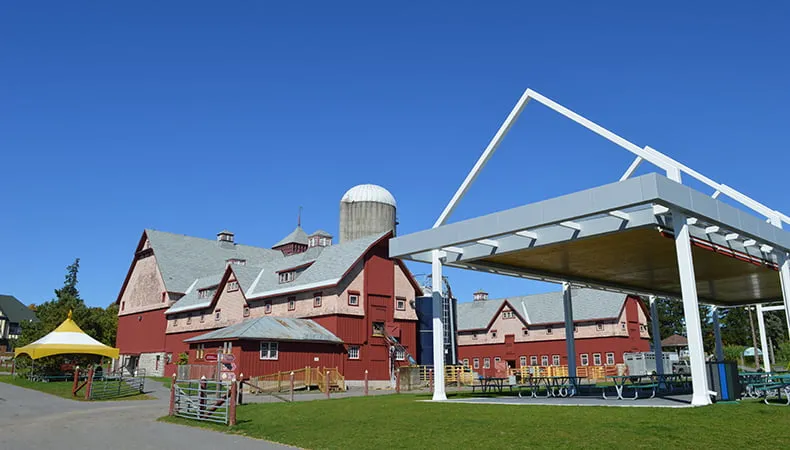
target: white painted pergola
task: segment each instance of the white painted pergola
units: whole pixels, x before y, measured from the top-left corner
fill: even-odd
[[[662,359],[655,297],[680,299],[683,303],[690,352],[694,406],[711,403],[706,374],[699,308],[700,301],[712,305],[717,359],[723,360],[717,308],[756,304],[764,354],[768,352],[762,311],[783,310],[790,329],[790,234],[782,230],[783,223],[790,224],[790,217],[760,203],[726,185],[714,181],[650,147],[640,147],[534,91],[526,90],[431,228],[390,240],[390,256],[432,264],[434,312],[433,323],[434,351],[434,400],[445,400],[443,329],[440,313],[443,265],[516,277],[563,283],[569,374],[576,373],[570,284],[649,296],[657,362]],[[530,100],[540,103],[632,153],[636,157],[617,182],[611,184],[447,225],[447,220]],[[650,174],[635,178],[631,177],[644,160],[652,164],[667,175]],[[682,184],[684,173],[714,190],[706,195]],[[721,195],[728,196],[752,212],[747,212],[718,200]],[[779,306],[762,306],[782,300]],[[616,258],[630,258],[625,264]],[[695,272],[695,260],[701,263]]]

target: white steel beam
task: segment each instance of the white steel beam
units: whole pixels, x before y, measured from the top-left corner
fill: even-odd
[[[499,242],[495,240],[487,239],[482,239],[477,241],[477,243],[482,245],[489,246],[495,248],[499,247]]]
[[[537,233],[526,230],[522,230],[524,231],[519,231],[515,233],[514,234],[518,236],[534,240],[537,240],[538,236]]]
[[[624,221],[629,221],[631,216],[627,213],[617,210],[613,210],[608,213],[610,216],[618,218]]]
[[[788,326],[788,331],[790,334],[790,254],[783,252],[779,255],[780,259],[779,261],[780,285],[782,290],[786,321]],[[776,215],[770,218],[770,223],[779,228],[782,229],[782,221],[781,214],[777,212]]]
[[[705,228],[705,233],[708,234],[714,234],[719,232],[720,228],[719,226],[710,226]]]
[[[692,405],[699,406],[711,404],[711,400],[709,395],[705,367],[704,351],[695,276],[693,259],[691,249],[691,241],[688,224],[684,215],[680,210],[672,210],[677,255],[684,312],[690,357],[693,393],[692,398]]]
[[[446,247],[442,248],[442,251],[447,252],[462,254],[464,253],[464,249],[460,247],[450,246],[451,247]]]
[[[764,306],[763,305],[762,310],[766,312],[775,311],[781,311],[785,310],[785,306],[783,305],[778,305],[774,306]]]
[[[771,372],[771,364],[766,330],[764,316],[763,306],[759,303],[756,308],[756,312],[760,337],[762,356],[761,361],[763,362],[764,372]],[[756,354],[757,349],[754,349]]]
[[[568,376],[572,377],[576,377],[576,358],[574,326],[572,303],[571,287],[570,283],[564,282],[562,286],[563,290],[564,319],[568,372]],[[573,391],[576,392],[575,378],[570,378]]]
[[[433,368],[434,384],[433,401],[442,401],[447,399],[445,388],[444,339],[444,329],[442,319],[443,286],[442,271],[442,264],[438,250],[432,251],[432,306],[433,358]]]
[[[728,241],[738,239],[739,235],[738,233],[729,233],[725,235],[725,240]]]
[[[643,158],[639,156],[637,156],[621,177],[619,181],[623,181],[631,177],[631,176],[639,166],[643,160]]]
[[[744,241],[743,244],[744,247],[748,247],[756,245],[758,243],[754,240],[752,239],[748,239]]]
[[[580,224],[576,222],[572,221],[563,221],[565,222],[560,222],[559,225],[564,227],[578,231],[581,231],[582,228]]]
[[[530,91],[528,88],[522,95],[486,148],[467,176],[453,196],[433,226],[433,228],[444,225],[462,197],[463,197],[502,141],[515,121],[523,110],[530,98]]]

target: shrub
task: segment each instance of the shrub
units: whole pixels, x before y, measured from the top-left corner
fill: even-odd
[[[740,364],[743,353],[746,348],[745,346],[732,345],[724,346],[724,357],[726,361],[732,361]]]

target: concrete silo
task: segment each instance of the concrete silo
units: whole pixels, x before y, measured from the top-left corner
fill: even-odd
[[[347,191],[342,198],[340,204],[340,231],[339,242],[341,243],[359,238],[392,230],[394,232],[396,228],[396,201],[392,194],[380,185],[364,184],[355,186]]]

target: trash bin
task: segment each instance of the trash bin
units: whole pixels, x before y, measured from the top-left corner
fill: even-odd
[[[728,361],[726,362],[706,362],[706,368],[709,390],[717,392],[714,397],[714,401],[736,401],[740,399],[741,388],[738,373],[737,363]]]

